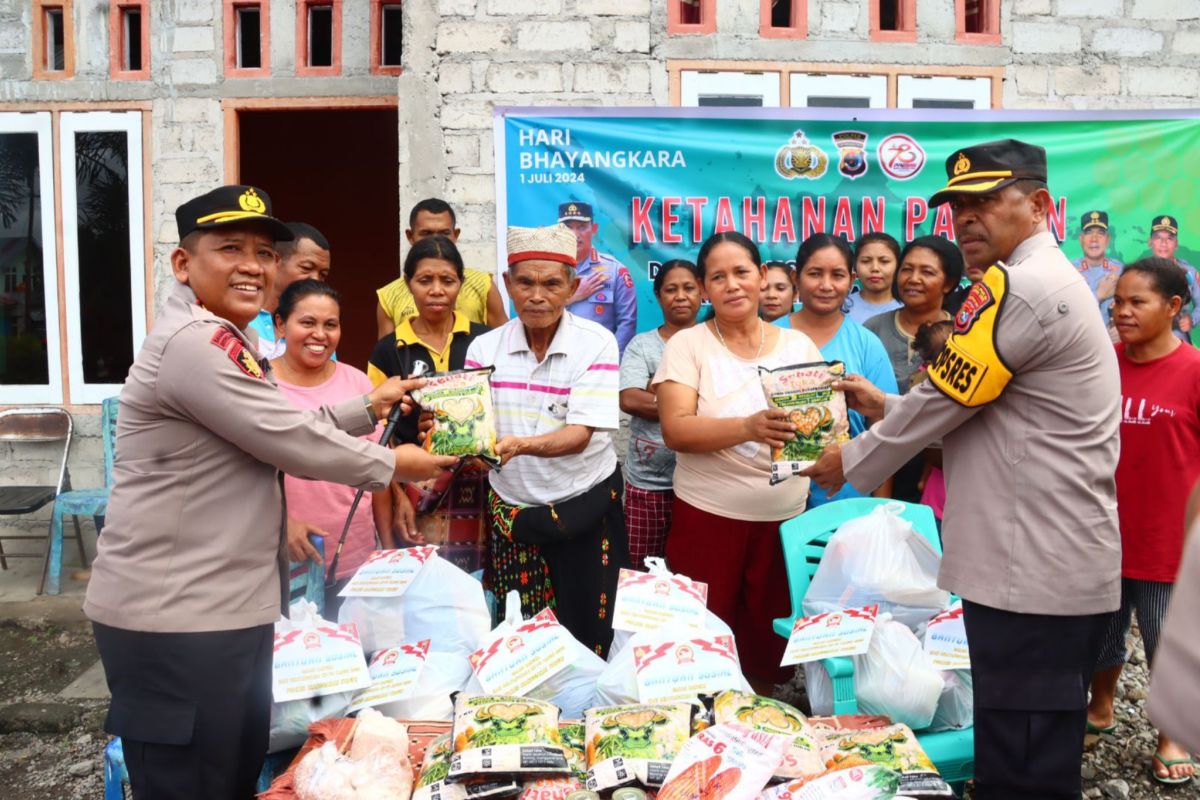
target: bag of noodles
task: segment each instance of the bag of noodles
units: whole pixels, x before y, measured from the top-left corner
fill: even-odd
[[[526,780],[538,777],[569,776],[571,771],[558,727],[559,709],[554,705],[529,698],[464,693],[456,694],[454,705],[453,750],[447,780],[455,783],[475,779],[499,780],[506,779]]]
[[[829,445],[850,441],[849,418],[844,393],[834,389],[832,384],[845,375],[845,365],[840,361],[826,362],[822,361],[770,369],[759,367],[760,378],[769,406],[786,410],[796,436],[781,448],[772,448],[772,470],[770,483],[774,485],[798,474],[816,462]]]
[[[588,788],[594,791],[602,791],[632,784],[644,787],[657,787],[663,783],[674,759],[690,736],[693,706],[689,703],[658,705],[630,705],[593,708],[586,712]]]
[[[784,780],[813,778],[825,772],[826,768],[822,758],[820,745],[817,735],[803,714],[791,706],[775,699],[741,691],[728,690],[717,694],[713,700],[714,724],[738,723],[756,730],[790,737],[791,741],[775,776]]]

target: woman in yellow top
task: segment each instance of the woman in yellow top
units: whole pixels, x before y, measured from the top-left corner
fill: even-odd
[[[496,328],[508,320],[501,296],[490,274],[479,270],[464,269],[459,276],[461,285],[454,308],[470,321]],[[415,246],[420,240],[439,234],[456,243],[459,234],[453,209],[441,199],[431,198],[419,202],[410,210],[409,228],[405,231],[409,244]],[[378,290],[377,323],[380,339],[393,331],[399,322],[418,313],[414,299],[405,278],[401,277]]]
[[[380,338],[369,359],[367,375],[376,386],[394,375],[428,374],[463,369],[468,346],[475,337],[488,331],[486,326],[473,322],[458,310],[465,273],[461,256],[450,238],[437,234],[417,241],[404,260],[403,279],[414,303],[414,315],[401,320],[396,329]],[[485,473],[475,465],[467,465],[455,476],[452,486],[398,485],[393,494],[393,526],[403,545],[442,544],[440,554],[470,572],[481,568],[484,562],[484,523]],[[398,436],[405,441],[416,442],[418,412],[416,408],[398,424]]]

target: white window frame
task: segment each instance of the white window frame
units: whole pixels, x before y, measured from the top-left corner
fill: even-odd
[[[756,96],[762,98],[762,107],[778,108],[781,104],[780,72],[748,72],[726,71],[714,72],[691,70],[685,70],[680,73],[680,106],[698,107],[701,96],[716,96],[737,97]]]
[[[136,356],[146,336],[146,306],[142,148],[142,113],[138,111],[118,112],[62,112],[60,119],[60,160],[62,180],[62,220],[67,332],[68,374],[72,403],[93,405],[119,393],[123,384],[85,382],[81,333],[81,312],[75,159],[75,133],[80,132],[125,132],[127,137],[130,270],[130,298],[132,314],[132,351]]]
[[[43,281],[46,322],[48,383],[42,384],[0,384],[0,404],[63,403],[63,396],[58,297],[58,257],[55,225],[56,219],[55,209],[54,168],[51,113],[47,112],[26,113],[20,112],[0,112],[0,134],[13,133],[36,133],[38,137],[39,181]]]
[[[897,108],[911,109],[915,100],[971,100],[974,104],[973,108],[987,110],[992,108],[992,79],[987,77],[958,77],[903,75],[898,75],[897,86]]]
[[[867,108],[888,108],[888,79],[886,74],[855,75],[833,74],[818,74],[799,72],[794,72],[789,75],[790,84],[789,88],[790,102],[792,107],[808,107],[808,98],[815,96],[868,98]]]

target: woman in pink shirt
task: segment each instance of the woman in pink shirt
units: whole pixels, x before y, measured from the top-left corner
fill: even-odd
[[[1200,351],[1175,337],[1171,325],[1189,294],[1185,273],[1171,261],[1151,256],[1124,267],[1118,281],[1111,311],[1121,342],[1117,347],[1122,392],[1119,459],[1115,475],[1122,548],[1122,602],[1107,631],[1092,683],[1087,725],[1089,733],[1113,733],[1120,724],[1114,713],[1114,698],[1127,653],[1126,640],[1135,611],[1148,662],[1153,664],[1162,626],[1183,553],[1185,512],[1190,491],[1200,474]],[[1151,763],[1151,775],[1162,784],[1190,783],[1197,770],[1185,748],[1161,734]]]
[[[340,341],[340,295],[327,284],[313,279],[293,282],[281,295],[274,319],[278,340],[287,344],[283,354],[270,362],[280,391],[291,404],[301,409],[314,409],[369,392],[373,384],[362,370],[331,359]],[[291,560],[316,559],[320,558],[308,539],[309,533],[325,537],[326,561],[331,560],[356,491],[348,486],[286,475],[284,487],[289,519],[288,548]],[[371,494],[371,503],[359,503],[338,562],[337,574],[326,577],[333,584],[326,592],[325,617],[336,617],[337,593],[376,547],[376,533],[383,549],[395,547],[391,525],[391,494],[387,490]],[[378,432],[366,438],[377,440]]]

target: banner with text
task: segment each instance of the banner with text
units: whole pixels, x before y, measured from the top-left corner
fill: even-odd
[[[1200,112],[1043,112],[875,111],[729,108],[711,109],[501,109],[496,110],[498,266],[503,271],[506,225],[551,225],[569,202],[590,205],[595,227],[591,245],[594,263],[608,265],[613,285],[586,299],[602,322],[611,303],[621,303],[619,262],[628,272],[636,298],[637,331],[647,330],[662,322],[651,284],[659,264],[673,258],[694,259],[702,241],[716,231],[739,230],[760,244],[764,259],[793,260],[799,243],[812,232],[827,231],[851,241],[870,231],[885,231],[903,242],[928,233],[954,238],[948,207],[928,208],[926,199],[946,182],[945,160],[966,145],[1012,137],[1046,147],[1050,189],[1055,204],[1050,225],[1072,261],[1084,258],[1083,214],[1102,211],[1107,219],[1097,272],[1150,254],[1151,231],[1165,215],[1173,218],[1178,237],[1162,246],[1180,260],[1200,263],[1200,196],[1194,192],[1200,173]]]

